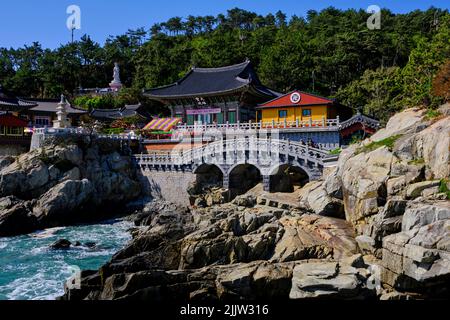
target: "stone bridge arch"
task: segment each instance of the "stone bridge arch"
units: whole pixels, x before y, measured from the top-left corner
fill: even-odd
[[[271,191],[271,185],[275,184],[277,170],[281,167],[286,168],[297,168],[297,173],[304,172],[308,177],[308,181],[318,180],[322,175],[322,171],[325,164],[330,162],[327,151],[309,147],[299,143],[282,140],[246,138],[217,141],[201,147],[183,151],[164,154],[158,153],[134,156],[136,163],[141,169],[149,174],[154,171],[175,172],[182,174],[193,174],[201,179],[211,174],[219,178],[222,174],[223,188],[230,189],[230,176],[236,175],[235,168],[240,168],[245,175],[249,170],[255,173],[259,171],[265,191]]]
[[[286,163],[271,167],[269,173],[269,186],[266,186],[266,190],[273,192],[293,192],[296,187],[302,187],[310,181],[310,173],[308,169],[304,167],[297,164]]]
[[[228,176],[228,188],[236,195],[242,194],[246,192],[254,187],[259,183],[263,182],[263,174],[261,168],[257,164],[249,162],[240,162],[230,167],[227,174]]]
[[[198,191],[204,187],[213,186],[223,187],[224,175],[225,177],[226,173],[220,165],[204,163],[199,165],[192,168],[192,172],[196,177],[196,186],[199,190]]]

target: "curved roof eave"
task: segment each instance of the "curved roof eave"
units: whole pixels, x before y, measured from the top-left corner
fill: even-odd
[[[148,97],[149,98],[161,101],[162,100],[171,100],[185,98],[207,97],[221,95],[225,95],[234,93],[239,92],[246,88],[247,87],[249,87],[249,83],[246,83],[241,86],[230,90],[222,91],[210,92],[196,93],[185,95],[167,95],[169,96],[156,95],[144,92],[144,96]]]

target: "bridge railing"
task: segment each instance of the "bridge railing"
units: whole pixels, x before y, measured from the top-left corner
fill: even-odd
[[[212,131],[216,130],[221,131],[231,130],[242,131],[261,130],[266,129],[307,129],[330,128],[338,128],[340,125],[340,120],[338,116],[336,119],[327,119],[323,118],[320,120],[314,120],[310,119],[306,121],[302,121],[298,120],[294,121],[284,121],[278,122],[274,121],[270,122],[253,122],[251,121],[244,123],[239,122],[234,124],[227,123],[223,124],[200,124],[190,125],[184,124],[178,125],[175,131],[180,133],[187,132],[197,132]]]
[[[138,140],[141,138],[138,136],[130,133],[128,134],[104,134],[96,132],[92,133],[90,130],[83,128],[69,127],[71,128],[59,128],[46,127],[42,128],[35,128],[33,134],[52,135],[91,135],[101,139],[122,140]]]
[[[224,153],[235,154],[238,152],[254,152],[259,156],[275,153],[276,154],[302,158],[322,165],[324,161],[329,155],[328,151],[311,147],[297,142],[292,142],[284,140],[266,139],[251,138],[239,139],[223,140],[208,144],[201,147],[184,150],[179,150],[164,152],[155,152],[148,154],[135,155],[134,158],[138,165],[186,165],[198,163],[203,163],[204,159],[223,155]]]

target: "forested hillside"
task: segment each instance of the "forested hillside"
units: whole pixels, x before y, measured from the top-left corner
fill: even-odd
[[[284,92],[295,88],[337,98],[344,103],[355,108],[363,107],[365,113],[383,119],[403,107],[423,104],[431,108],[449,98],[450,42],[450,15],[448,10],[432,8],[426,11],[416,11],[406,14],[394,14],[387,10],[382,10],[381,30],[369,30],[365,24],[369,16],[365,11],[348,10],[344,12],[331,7],[319,12],[311,11],[304,17],[294,16],[289,19],[281,12],[264,16],[236,8],[217,16],[174,18],[146,29],[130,30],[126,34],[109,38],[103,46],[94,42],[87,34],[75,43],[63,45],[54,50],[45,49],[37,42],[25,47],[13,49],[0,48],[0,84],[8,91],[20,96],[47,97],[56,97],[62,92],[71,95],[80,87],[87,88],[107,86],[111,79],[113,63],[117,61],[121,64],[122,80],[127,87],[115,104],[141,100],[140,93],[142,89],[172,83],[186,73],[191,66],[214,67],[238,63],[248,58],[253,62],[264,84],[276,90]]]

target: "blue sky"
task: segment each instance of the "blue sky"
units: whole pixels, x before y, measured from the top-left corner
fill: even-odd
[[[373,4],[388,8],[397,13],[403,13],[418,9],[426,9],[432,6],[443,8],[449,8],[449,2],[445,0],[412,1],[398,0],[336,0],[332,1],[324,0],[307,1],[299,0],[69,0],[3,0],[0,6],[0,47],[19,47],[37,40],[45,47],[54,48],[70,40],[70,34],[66,27],[66,7],[72,4],[80,6],[82,13],[82,30],[76,32],[77,38],[85,33],[91,35],[94,40],[103,44],[108,35],[117,35],[125,33],[129,28],[150,27],[153,23],[165,21],[169,18],[175,16],[201,15],[225,13],[227,9],[237,7],[263,14],[271,13],[281,10],[290,16],[294,14],[302,16],[310,9],[320,10],[331,5],[338,8],[365,8]]]

